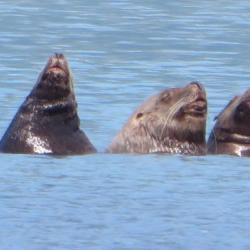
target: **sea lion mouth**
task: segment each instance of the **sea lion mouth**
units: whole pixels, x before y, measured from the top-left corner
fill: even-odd
[[[187,85],[186,89],[188,93],[185,99],[186,100],[186,104],[183,106],[182,111],[184,114],[193,117],[198,118],[202,117],[202,118],[206,115],[207,111],[207,103],[205,90],[203,86],[203,85],[198,82],[192,82],[188,85]]]
[[[58,66],[51,66],[53,67],[49,67],[47,71],[48,72],[52,72],[56,74],[66,74],[65,68],[64,70],[62,67]]]
[[[194,101],[187,105],[184,109],[184,113],[188,115],[196,117],[200,117],[205,115],[207,111],[207,103],[205,98],[201,96],[198,96]]]
[[[56,53],[55,55],[51,56],[48,63],[46,72],[49,73],[55,74],[55,75],[59,74],[62,75],[67,76],[69,75],[69,71],[67,62],[63,54],[58,54]]]
[[[226,129],[220,129],[220,131],[216,137],[216,140],[218,140],[222,142],[229,142],[243,144],[250,144],[250,136],[239,133]]]
[[[231,134],[230,139],[235,142],[237,142],[243,144],[250,144],[250,138],[249,136],[235,133],[233,134]]]

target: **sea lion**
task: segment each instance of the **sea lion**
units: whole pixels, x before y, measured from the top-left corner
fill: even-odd
[[[113,140],[107,151],[111,153],[150,153],[161,152],[173,154],[202,155],[206,153],[205,131],[206,127],[207,105],[206,94],[202,84],[196,82],[192,82],[183,88],[177,88],[167,89],[153,96],[141,105],[132,115],[122,129]]]
[[[250,89],[240,96],[235,96],[226,106],[222,111],[215,119],[217,120],[210,134],[207,145],[208,153],[215,154],[227,154],[241,156],[250,156]]]
[[[34,87],[19,109],[0,142],[0,151],[8,153],[23,153],[54,154],[63,155],[93,153],[97,152],[83,131],[79,128],[80,122],[77,112],[77,104],[74,92],[72,75],[66,58],[61,54],[56,54],[50,57],[45,67],[41,73]]]

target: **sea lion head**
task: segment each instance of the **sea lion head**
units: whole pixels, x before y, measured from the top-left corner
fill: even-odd
[[[224,109],[215,119],[217,120],[215,125],[211,133],[208,143],[211,147],[213,140],[213,145],[217,145],[219,143],[223,143],[242,144],[242,145],[246,144],[250,144],[250,128],[249,130],[250,124],[250,89],[240,96],[235,96],[227,105]]]
[[[152,97],[139,107],[132,116],[120,134],[111,145],[111,151],[115,151],[116,143],[120,148],[121,143],[119,141],[123,136],[125,150],[123,151],[134,152],[140,152],[144,153],[151,152],[166,152],[173,153],[196,154],[203,154],[205,145],[205,135],[207,108],[206,94],[202,84],[196,82],[192,82],[183,88],[177,88],[167,89]],[[203,149],[197,150],[196,145]]]
[[[67,61],[63,54],[59,54],[55,53],[53,56],[49,57],[48,61],[46,65],[41,73],[33,90],[30,94],[39,99],[48,100],[53,100],[60,99],[66,97],[73,92],[73,84],[72,75]]]
[[[135,119],[140,123],[145,123],[149,129],[149,132],[154,136],[160,140],[165,140],[165,138],[176,139],[180,141],[190,141],[194,140],[198,142],[202,141],[204,137],[204,132],[206,124],[207,103],[205,91],[202,85],[197,82],[192,82],[183,88],[176,88],[164,90],[158,95],[152,98],[152,100],[141,109],[135,115]]]

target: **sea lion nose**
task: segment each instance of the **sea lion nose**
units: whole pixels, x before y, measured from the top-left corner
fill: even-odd
[[[203,87],[201,83],[195,81],[190,83],[191,87],[198,88],[198,90],[203,91]]]
[[[55,57],[58,59],[63,59],[64,57],[65,56],[61,53],[55,53]]]
[[[61,53],[55,53],[51,58],[51,65],[55,67],[58,67],[63,65],[63,63],[64,65],[66,60],[63,54]]]

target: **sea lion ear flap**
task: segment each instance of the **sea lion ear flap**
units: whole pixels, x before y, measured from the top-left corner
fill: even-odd
[[[142,117],[143,115],[144,114],[140,112],[136,114],[136,119],[138,119]]]

